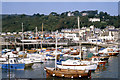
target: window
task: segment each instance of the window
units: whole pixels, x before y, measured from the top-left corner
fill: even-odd
[[[97,58],[94,58],[94,61],[97,61]]]
[[[16,60],[13,61],[16,63]]]
[[[12,63],[13,63],[11,59],[10,61]]]

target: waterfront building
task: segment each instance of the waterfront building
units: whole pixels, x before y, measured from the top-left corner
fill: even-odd
[[[7,35],[11,35],[11,33],[9,32],[7,32]]]
[[[101,36],[97,37],[103,41],[109,41],[114,40],[114,37],[112,33],[110,32],[112,31],[106,31],[102,33]]]
[[[18,32],[13,32],[14,35],[18,34],[16,33]]]
[[[3,36],[7,34],[4,32],[0,34],[3,35]]]

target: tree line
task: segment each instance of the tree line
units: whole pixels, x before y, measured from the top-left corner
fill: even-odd
[[[31,15],[21,14],[4,15],[3,13],[2,18],[2,31],[5,32],[12,32],[17,31],[15,32],[21,31],[22,28],[21,25],[23,22],[24,30],[25,31],[35,31],[35,27],[38,27],[38,30],[41,31],[42,27],[42,22],[44,25],[43,24],[44,28],[44,31],[52,31],[64,29],[69,28],[67,29],[73,28],[77,28],[77,16],[80,16],[80,27],[89,27],[90,25],[94,25],[95,27],[103,29],[107,26],[111,25],[117,27],[115,28],[119,28],[120,26],[119,20],[120,18],[119,16],[111,16],[106,12],[99,12],[99,14],[97,10],[94,11],[83,11],[81,12],[77,11],[69,12],[71,11],[60,13],[62,14],[55,13],[57,12],[52,12],[48,15],[43,14],[39,14],[39,13]],[[100,18],[101,21],[99,22],[91,22],[90,23],[89,18]],[[75,14],[71,16],[68,16],[68,13]],[[86,13],[89,15],[84,16],[81,14]]]

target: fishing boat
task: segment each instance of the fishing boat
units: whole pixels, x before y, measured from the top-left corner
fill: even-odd
[[[112,51],[111,53],[111,51],[107,53],[109,54],[107,55],[112,56],[116,56],[120,53],[118,52],[116,52]]]
[[[13,52],[7,52],[7,53],[2,55],[1,57],[7,58],[9,54],[10,59],[11,58],[17,58],[19,56],[16,54],[11,53]]]
[[[35,63],[43,63],[45,61],[43,60],[44,56],[43,55],[36,53],[30,53],[32,54],[28,53],[27,54],[27,58],[29,58]]]
[[[20,70],[24,70],[25,66],[25,63],[23,63],[17,62],[19,61],[15,58],[11,58],[9,59],[8,57],[8,59],[0,64],[0,68],[5,69],[11,69]]]
[[[3,49],[2,52],[2,54],[9,52],[11,52],[11,50],[9,49]]]
[[[55,60],[55,56],[50,54],[46,54],[46,55],[45,59],[48,60]]]
[[[55,60],[55,54],[54,56],[53,51],[50,51],[45,53],[46,57],[45,55],[45,60]]]
[[[97,53],[102,54],[106,54],[110,56],[115,56],[119,54],[119,50],[114,47],[110,47],[106,48],[102,50],[101,50]]]
[[[56,53],[55,49],[54,51],[50,51],[48,54],[48,51],[45,57],[46,60],[55,60],[55,54],[60,55],[58,54],[63,54],[63,53],[59,51]]]
[[[108,55],[104,54],[100,54],[99,57],[101,61],[108,61],[109,57]]]
[[[106,62],[107,61],[103,61],[99,59],[101,58],[97,56],[93,56],[92,59],[92,63],[97,64],[99,66],[105,66]]]
[[[120,51],[120,47],[119,49],[117,45],[113,46],[110,46],[104,49],[99,51],[99,54],[108,54],[110,56],[115,56],[119,54]]]

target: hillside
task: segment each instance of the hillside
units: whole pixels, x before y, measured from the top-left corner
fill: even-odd
[[[91,12],[90,11],[86,12],[88,11],[81,11],[83,12],[75,11],[70,13],[75,15],[69,16],[68,15],[69,12],[65,12],[60,14],[55,13],[57,12],[52,12],[48,15],[40,14],[39,13],[32,15],[19,14],[18,16],[18,14],[6,15],[2,15],[2,24],[3,24],[2,26],[3,32],[11,31],[9,32],[17,31],[21,31],[21,25],[23,22],[24,26],[24,31],[35,31],[35,27],[38,27],[39,32],[40,31],[42,26],[42,23],[44,23],[44,30],[47,31],[51,31],[63,29],[68,28],[77,28],[77,16],[80,16],[80,26],[83,27],[83,26],[85,27],[89,27],[91,25],[95,25],[95,27],[102,28],[102,29],[106,27],[108,25],[112,25],[116,27],[116,28],[120,27],[120,23],[118,23],[118,18],[119,20],[118,16],[111,16],[105,12],[101,12],[98,14],[96,9],[96,13],[95,11]],[[88,18],[99,18],[102,20],[99,22],[89,22]],[[82,13],[87,13],[90,15],[83,16],[82,17]]]

